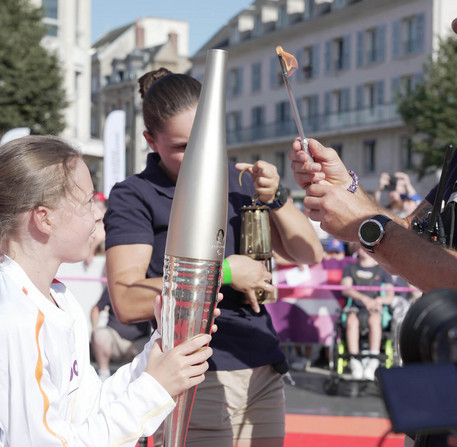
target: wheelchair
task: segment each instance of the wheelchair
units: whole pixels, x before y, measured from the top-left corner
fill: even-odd
[[[349,353],[347,349],[346,336],[346,320],[348,315],[354,307],[351,298],[349,298],[345,307],[341,310],[339,318],[335,321],[330,350],[329,369],[330,371],[329,376],[324,383],[324,391],[329,395],[338,395],[341,382],[355,382],[368,383],[367,379],[353,379],[349,368],[349,361],[351,357],[361,360],[365,358],[378,358],[380,367],[391,368],[396,362],[396,354],[395,337],[391,329],[392,316],[388,306],[383,306],[382,319],[382,333],[380,354],[370,354],[369,347],[368,328],[362,328],[359,339],[359,354],[355,355]],[[355,394],[357,394],[359,387],[355,387]]]

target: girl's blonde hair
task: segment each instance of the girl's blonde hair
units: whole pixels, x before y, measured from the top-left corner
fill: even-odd
[[[27,136],[9,142],[0,147],[0,248],[6,238],[13,234],[17,226],[18,217],[25,212],[33,210],[40,206],[54,208],[74,183],[71,175],[77,160],[81,158],[80,152],[58,137],[50,136]]]

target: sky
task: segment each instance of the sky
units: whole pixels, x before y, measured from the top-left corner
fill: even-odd
[[[253,2],[253,0],[92,0],[92,6],[91,43],[93,43],[109,31],[132,22],[139,18],[148,16],[187,21],[189,25],[189,56],[193,54],[222,27],[232,18]]]

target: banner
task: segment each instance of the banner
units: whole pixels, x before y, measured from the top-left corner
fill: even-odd
[[[109,197],[109,193],[115,183],[125,179],[125,154],[126,150],[125,143],[125,125],[126,115],[124,110],[114,110],[108,114],[104,128],[104,194],[107,199]]]
[[[30,135],[30,133],[31,129],[27,127],[17,127],[19,128],[15,128],[11,129],[4,133],[0,141],[0,146],[7,143],[7,142],[26,136]]]

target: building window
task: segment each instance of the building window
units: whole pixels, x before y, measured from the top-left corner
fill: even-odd
[[[276,115],[275,119],[276,125],[276,134],[279,136],[284,135],[288,135],[292,132],[291,125],[292,123],[290,119],[291,113],[290,103],[288,101],[284,101],[276,104]]]
[[[283,27],[287,26],[288,18],[287,8],[286,6],[282,6],[279,8],[278,15],[278,26],[282,28]]]
[[[256,139],[264,137],[265,129],[265,106],[258,106],[251,109],[251,120],[252,138]]]
[[[343,68],[344,55],[343,48],[343,40],[344,39],[340,38],[339,39],[335,39],[333,44],[334,64],[334,70],[337,71],[342,70]]]
[[[242,115],[241,111],[230,112],[227,116],[227,137],[229,143],[235,143],[241,141],[241,131]]]
[[[413,75],[405,75],[407,76],[402,76],[400,79],[400,92],[403,96],[404,95],[411,93],[414,89],[414,82]]]
[[[406,136],[401,138],[400,144],[401,164],[403,170],[410,170],[414,168],[413,155],[413,149],[412,140],[410,136]]]
[[[368,30],[366,34],[367,50],[367,63],[372,63],[377,61],[377,30],[376,28],[374,29]]]
[[[425,13],[420,13],[416,15],[397,20],[393,24],[392,31],[393,33],[392,40],[393,59],[397,58],[415,53],[424,51],[425,45]]]
[[[350,68],[350,57],[351,35],[348,35],[331,40],[328,40],[325,44],[325,73],[329,74],[333,72],[337,72],[342,70],[346,70]]]
[[[261,15],[257,15],[254,20],[254,26],[253,31],[254,35],[258,35],[261,34],[262,30],[262,19]]]
[[[262,91],[261,90],[261,62],[257,62],[252,64],[252,76],[251,80],[252,84],[251,85],[252,91],[253,93]]]
[[[239,67],[237,68],[231,69],[229,73],[229,91],[230,97],[234,97],[238,96],[242,94],[242,69],[243,68]]]
[[[58,26],[54,24],[47,24],[48,30],[46,34],[47,36],[56,37],[57,37],[58,33]]]
[[[403,27],[402,34],[404,37],[404,54],[409,54],[414,52],[416,39],[416,31],[415,22],[414,18],[407,18],[403,20],[402,27]]]
[[[303,57],[304,55],[303,62],[303,75],[304,79],[308,79],[312,78],[313,74],[313,47],[305,47],[303,53]]]
[[[44,17],[53,19],[57,19],[58,17],[58,0],[43,0]]]
[[[366,174],[375,173],[376,169],[375,157],[376,155],[376,140],[368,140],[363,142],[363,148],[364,171]]]
[[[278,173],[281,178],[283,178],[285,174],[285,167],[286,163],[285,154],[284,152],[276,152],[275,157],[275,163]]]
[[[375,84],[367,84],[366,88],[368,107],[371,111],[373,111],[376,105],[376,91]]]

